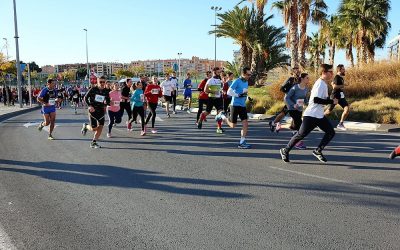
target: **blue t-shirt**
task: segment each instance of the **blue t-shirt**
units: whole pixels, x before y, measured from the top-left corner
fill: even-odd
[[[56,89],[51,90],[46,87],[44,87],[41,91],[39,95],[39,97],[43,99],[44,102],[49,104],[51,105],[46,107],[48,107],[52,106],[55,107],[55,101],[57,98],[58,93]]]
[[[139,107],[143,106],[144,100],[144,94],[142,89],[136,89],[131,96],[131,104],[132,108],[135,107]]]
[[[247,93],[248,89],[248,82],[241,78],[239,78],[235,80],[230,87],[234,92],[235,94],[239,95],[243,93],[244,93],[244,89]],[[236,106],[246,107],[246,103],[247,97],[237,97],[233,96],[232,99],[231,105]]]
[[[188,95],[192,93],[192,83],[191,79],[186,79],[184,82],[184,86],[185,92],[184,90],[185,95]]]

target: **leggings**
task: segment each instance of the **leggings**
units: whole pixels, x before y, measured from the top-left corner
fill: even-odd
[[[132,111],[133,117],[137,117],[138,114],[141,118],[141,123],[142,131],[144,131],[145,125],[144,111],[144,107],[142,106],[135,106]],[[130,123],[134,122],[133,118],[128,122]]]
[[[150,112],[147,117],[145,124],[147,125],[151,118],[152,125],[152,128],[154,128],[156,117],[156,109],[158,104],[156,103],[148,103],[148,105]]]
[[[291,130],[298,131],[300,128],[302,124],[302,118],[301,120],[302,114],[302,112],[298,110],[289,110],[289,113],[292,118],[292,122],[290,128]]]
[[[177,90],[176,90],[171,93],[171,94],[173,105],[173,111],[177,110],[176,109],[177,99]]]
[[[120,102],[121,114],[121,116],[123,116],[125,109],[128,115],[128,120],[131,120],[132,118],[132,113],[131,106],[130,102]]]
[[[108,110],[108,117],[109,121],[108,128],[109,133],[111,133],[112,128],[115,123],[117,124],[121,123],[123,113],[120,111],[115,112]]]
[[[202,112],[203,112],[203,106],[206,105],[207,105],[208,101],[208,99],[198,99],[198,105],[197,120],[195,121],[198,121]]]
[[[304,116],[302,124],[298,132],[291,139],[286,147],[287,152],[289,152],[298,142],[302,140],[313,130],[317,127],[319,127],[323,132],[324,130],[325,134],[320,143],[317,149],[318,152],[321,152],[329,143],[333,138],[335,136],[335,132],[330,122],[326,117],[320,118],[311,117],[307,116]]]

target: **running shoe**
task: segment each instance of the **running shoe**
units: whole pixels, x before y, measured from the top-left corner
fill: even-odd
[[[82,135],[85,136],[88,130],[87,128],[87,124],[85,123],[84,123],[81,130]]]
[[[170,114],[167,114],[167,117],[170,118],[171,118]]]
[[[344,131],[348,130],[347,129],[344,125],[343,123],[339,123],[337,126],[337,129]]]
[[[289,163],[290,162],[289,158],[289,154],[286,149],[287,148],[281,148],[280,151],[281,156],[282,160],[286,163]]]
[[[276,123],[276,125],[275,132],[278,133],[279,133],[280,129],[281,131],[281,127],[282,127],[280,122]]]
[[[394,149],[391,153],[389,157],[391,159],[393,159],[399,156],[400,156],[400,146],[398,146],[398,147]]]
[[[237,146],[239,147],[237,148],[242,149],[250,149],[251,147],[251,145],[246,143],[246,141],[245,141]]]
[[[216,133],[219,134],[223,134],[223,130],[221,128],[217,128]]]
[[[298,142],[295,146],[295,148],[301,150],[305,150],[306,148],[306,147],[303,141]]]
[[[273,124],[273,121],[270,121],[269,123],[269,127],[271,131],[271,132],[275,132],[276,126],[277,125]]]
[[[98,142],[91,142],[90,147],[92,148],[96,148],[97,149],[102,147],[96,143]]]
[[[202,123],[203,123],[201,119],[200,119],[197,124],[197,128],[200,129],[202,129]]]
[[[132,124],[128,122],[127,125],[127,130],[130,131],[132,130]]]
[[[42,121],[38,127],[38,130],[41,131],[42,131],[44,127]]]
[[[49,135],[48,138],[48,140],[54,140],[54,137],[51,135]]]
[[[140,135],[142,136],[146,135],[146,133],[143,129],[143,132],[142,130]]]
[[[173,111],[174,116],[176,113],[176,111]]]
[[[319,152],[316,150],[314,150],[313,153],[314,156],[320,161],[324,163],[328,162],[327,161],[327,160],[322,153],[323,152]]]
[[[158,132],[156,129],[152,129],[151,132],[153,134],[157,134]]]
[[[188,114],[191,114],[191,112],[189,108],[187,111]]]
[[[112,137],[111,133],[107,133],[107,138],[112,138]]]

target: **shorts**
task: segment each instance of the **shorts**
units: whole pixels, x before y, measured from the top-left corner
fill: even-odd
[[[339,105],[343,108],[348,107],[349,105],[346,99],[344,98],[338,100],[338,105]],[[332,111],[335,107],[337,105],[333,104],[330,104],[328,109],[330,110],[328,111]]]
[[[79,98],[75,99],[74,97],[73,102],[75,103],[79,103]]]
[[[47,107],[42,107],[41,112],[42,114],[47,115],[53,113],[57,112],[56,111],[56,110],[55,106],[51,106]]]
[[[95,128],[101,125],[102,126],[104,126],[105,122],[105,113],[103,109],[101,110],[96,110],[92,113],[89,112],[89,118],[90,124],[92,128]]]
[[[289,112],[289,111],[287,107],[287,105],[285,105],[280,112],[280,113],[284,113],[286,116]]]
[[[184,98],[185,100],[189,98],[192,98],[192,93],[191,89],[186,89],[184,92]]]
[[[242,122],[243,121],[248,119],[247,111],[246,107],[238,106],[232,106],[231,104],[230,109],[230,121],[235,124],[237,123],[237,117],[238,119],[238,115]]]
[[[206,111],[207,113],[211,113],[211,112],[213,108],[214,107],[215,107],[217,111],[222,110],[223,110],[222,103],[222,98],[209,98],[207,104]]]
[[[166,102],[172,102],[172,96],[168,96],[164,95],[164,98]]]

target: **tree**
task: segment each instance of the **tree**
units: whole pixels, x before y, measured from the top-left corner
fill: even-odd
[[[84,79],[87,74],[87,69],[85,68],[79,68],[76,73],[77,78],[80,79]]]
[[[321,41],[321,35],[318,33],[313,33],[311,38],[309,38],[310,42],[309,44],[308,51],[309,52],[311,56],[310,60],[311,64],[310,66],[314,69],[315,75],[317,72],[319,67],[323,60],[321,59],[321,55],[325,55],[326,43],[323,41]]]
[[[134,73],[132,71],[120,69],[116,72],[115,73],[115,77],[116,75],[118,79],[124,78],[128,77],[129,78],[134,76]]]
[[[322,22],[321,37],[322,41],[326,41],[327,44],[329,48],[328,52],[329,58],[329,64],[334,65],[334,61],[337,43],[340,41],[342,35],[341,32],[340,27],[340,23],[338,18],[339,17],[334,15],[332,16],[331,16],[327,19],[323,21]]]
[[[138,65],[140,66],[131,66],[129,69],[129,71],[133,73],[134,76],[140,76],[138,75],[143,74],[145,73],[145,69],[143,65]]]
[[[39,74],[42,70],[34,61],[29,63],[28,62],[30,69],[31,73],[33,71],[37,71]]]
[[[241,73],[241,68],[239,62],[235,61],[231,62],[226,62],[225,66],[225,70],[229,72],[232,72],[235,78],[236,78],[240,77]]]

